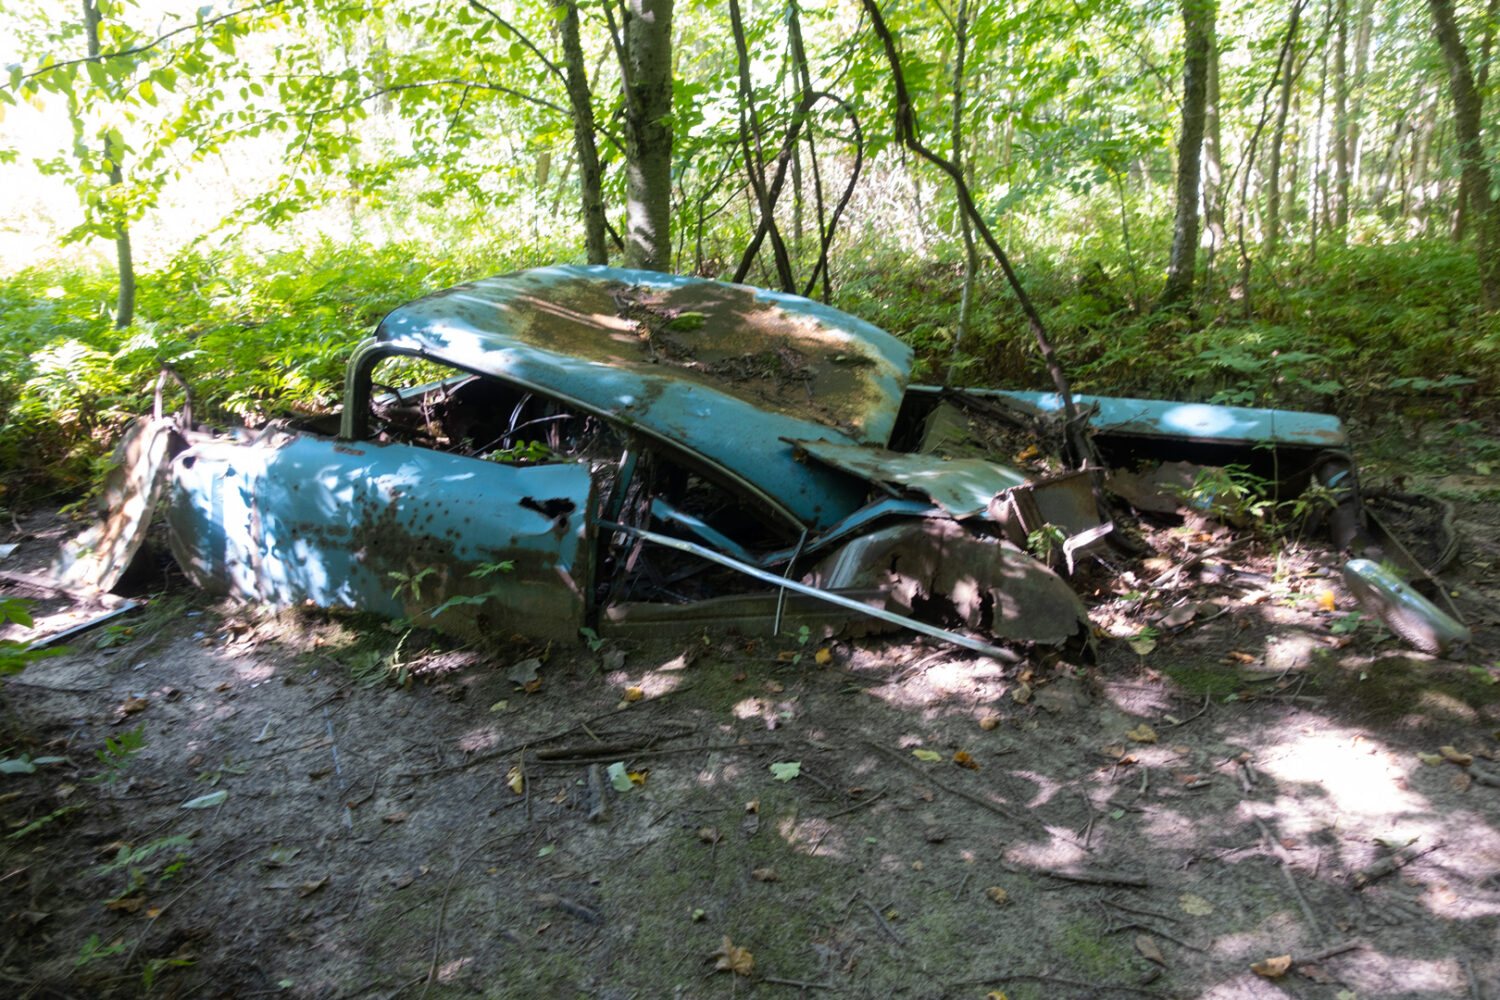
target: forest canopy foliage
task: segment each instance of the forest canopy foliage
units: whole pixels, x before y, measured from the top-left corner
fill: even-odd
[[[172,365],[195,387],[202,414],[257,424],[289,411],[323,411],[335,404],[345,356],[389,307],[450,283],[533,264],[606,260],[743,280],[820,296],[909,340],[929,381],[1051,388],[1023,311],[975,237],[981,220],[1014,263],[1076,389],[1369,413],[1430,412],[1494,397],[1500,337],[1490,294],[1493,135],[1470,126],[1489,117],[1495,8],[1437,0],[1289,0],[1285,3],[941,2],[716,3],[657,0],[242,2],[193,8],[166,0],[18,0],[3,16],[14,45],[0,89],[0,171],[13,190],[41,192],[0,211],[0,469],[12,500],[88,484],[119,424],[140,411],[161,365]],[[888,27],[910,103],[904,106],[871,13]],[[912,151],[916,144],[947,160],[972,194],[971,217],[947,172]],[[1185,67],[1202,67],[1202,101],[1185,100]],[[1191,144],[1198,183],[1176,184]],[[1183,191],[1195,217],[1184,239]]]

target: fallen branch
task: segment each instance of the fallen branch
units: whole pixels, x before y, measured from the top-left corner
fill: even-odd
[[[1031,873],[1045,875],[1062,880],[1084,884],[1107,885],[1143,888],[1151,887],[1150,881],[1143,876],[1126,873],[1097,870],[1086,872],[1071,872],[1059,869],[1029,869]]]
[[[1351,874],[1350,881],[1355,889],[1361,889],[1377,879],[1393,873],[1413,861],[1442,847],[1442,841],[1437,841],[1430,845],[1418,850],[1403,854],[1404,848],[1400,849],[1370,865]]]
[[[940,782],[927,770],[919,768],[896,753],[874,742],[868,742],[867,745],[918,774],[926,781],[949,793],[965,799],[1002,817],[1040,832],[1050,833],[1044,825],[1028,816],[1023,817],[981,797]]]

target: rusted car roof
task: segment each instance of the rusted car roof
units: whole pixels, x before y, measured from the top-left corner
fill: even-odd
[[[416,355],[535,388],[680,448],[756,489],[767,500],[813,528],[828,527],[863,503],[865,486],[851,477],[797,461],[788,439],[814,438],[883,446],[891,435],[905,391],[912,357],[911,349],[874,325],[810,300],[746,286],[652,272],[593,266],[554,266],[476,281],[421,298],[390,313],[351,365],[352,370],[394,353]],[[364,438],[358,422],[365,407],[347,405],[343,437]]]

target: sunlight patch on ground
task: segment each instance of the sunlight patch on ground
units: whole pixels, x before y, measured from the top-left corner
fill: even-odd
[[[1010,686],[1004,675],[1004,666],[987,656],[974,659],[921,661],[898,674],[890,680],[870,687],[867,692],[894,707],[907,709],[932,708],[961,699],[966,702],[983,703],[997,702],[1004,697]]]
[[[478,753],[491,750],[498,746],[500,742],[499,734],[493,727],[482,727],[469,730],[458,738],[458,748],[466,754]]]
[[[1017,770],[1008,772],[1013,777],[1022,779],[1030,782],[1037,786],[1037,790],[1032,799],[1025,804],[1025,808],[1034,809],[1047,803],[1063,788],[1062,784],[1053,778],[1035,772]]]
[[[810,818],[799,821],[794,815],[779,820],[777,827],[779,835],[791,847],[799,853],[809,856],[842,858],[848,853],[843,831],[827,820],[819,818]],[[898,859],[888,857],[881,863],[887,866],[887,870],[899,870],[902,866]]]
[[[656,698],[672,692],[684,683],[684,674],[673,672],[677,668],[672,665],[677,661],[669,661],[669,663],[633,678],[626,671],[612,671],[606,677],[606,682],[619,691],[622,698],[627,698],[626,692],[633,688],[638,688],[642,699]]]
[[[1408,768],[1385,746],[1353,730],[1332,727],[1306,726],[1284,731],[1280,742],[1270,743],[1255,755],[1255,767],[1279,782],[1321,786],[1327,796],[1327,807],[1319,810],[1316,799],[1304,796],[1276,804],[1286,817],[1300,811],[1319,825],[1345,817],[1397,827],[1392,831],[1403,836],[1431,835],[1436,832],[1436,818],[1427,799],[1407,789]]]
[[[1350,953],[1351,960],[1330,959],[1328,964],[1337,970],[1338,976],[1363,1000],[1431,995],[1434,999],[1470,996],[1468,981],[1458,961],[1450,957],[1428,959],[1393,956],[1370,950]]]
[[[1086,866],[1093,861],[1081,844],[1071,838],[1069,830],[1058,833],[1054,832],[1046,843],[1015,844],[1004,852],[1004,861],[1021,868],[1065,869],[1075,866]]]

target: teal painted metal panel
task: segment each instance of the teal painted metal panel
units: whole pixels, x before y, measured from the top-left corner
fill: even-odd
[[[579,464],[514,467],[398,444],[347,444],[307,435],[280,434],[249,444],[220,439],[196,445],[174,460],[168,522],[174,556],[194,582],[211,591],[281,606],[304,604],[356,608],[468,635],[519,625],[532,635],[572,637],[583,623],[589,580],[588,520],[595,501],[589,468]],[[452,597],[463,601],[436,620],[430,613]],[[486,567],[505,562],[513,568],[478,576]],[[418,583],[400,588],[403,577]]]

